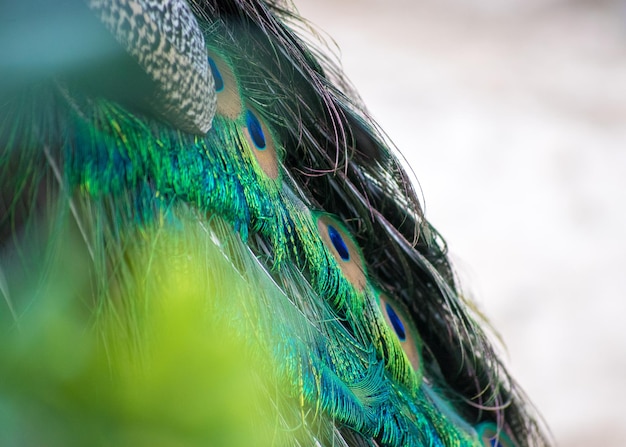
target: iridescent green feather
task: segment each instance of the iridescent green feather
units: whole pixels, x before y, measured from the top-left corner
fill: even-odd
[[[422,216],[414,194],[394,156],[360,108],[334,85],[342,80],[284,24],[294,16],[277,5],[250,0],[243,2],[191,2],[211,61],[212,78],[225,84],[230,93],[214,92],[218,110],[206,134],[190,134],[179,126],[189,110],[154,113],[144,104],[124,103],[89,89],[72,77],[58,76],[36,88],[3,93],[6,106],[0,114],[1,227],[0,286],[6,305],[0,317],[8,343],[0,352],[8,360],[0,370],[0,408],[0,427],[25,427],[32,407],[40,407],[34,422],[44,428],[34,439],[14,428],[10,429],[14,445],[48,438],[52,445],[81,445],[87,438],[101,445],[279,445],[480,446],[488,437],[522,445],[545,442],[470,311],[458,294],[442,242]],[[390,325],[380,303],[382,293],[397,307]],[[402,349],[404,331],[414,334],[414,360]],[[44,373],[29,359],[43,356]],[[240,434],[231,433],[240,423]]]

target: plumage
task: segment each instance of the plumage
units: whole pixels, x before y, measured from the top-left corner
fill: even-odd
[[[6,361],[0,371],[0,400],[0,427],[41,426],[40,435],[12,428],[10,445],[28,445],[47,439],[50,445],[288,445],[415,446],[545,445],[547,441],[530,405],[502,365],[483,330],[481,319],[464,300],[446,255],[445,242],[423,216],[415,191],[393,152],[330,60],[296,33],[303,28],[289,4],[255,0],[167,0],[96,0],[74,6],[90,13],[116,53],[104,73],[94,73],[89,63],[50,71],[33,79],[0,86],[0,291],[4,297],[0,315],[6,345],[0,351]],[[41,355],[41,369],[31,362]],[[13,73],[11,64],[0,72]]]

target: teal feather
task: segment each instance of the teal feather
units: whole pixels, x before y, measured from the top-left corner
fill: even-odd
[[[200,372],[210,375],[214,346],[224,336],[239,353],[231,364],[252,372],[251,406],[259,411],[250,423],[246,402],[234,404],[259,437],[257,445],[479,446],[498,438],[501,445],[543,445],[548,443],[518,387],[507,374],[472,311],[460,296],[443,240],[423,217],[415,192],[397,160],[336,69],[292,31],[298,17],[285,6],[256,0],[214,2],[197,0],[189,4],[195,18],[171,16],[181,2],[172,0],[164,11],[147,0],[140,2],[160,24],[159,33],[185,18],[195,45],[175,45],[174,67],[145,65],[157,48],[141,46],[99,15],[114,37],[157,85],[147,98],[126,100],[77,79],[76,74],[55,73],[36,85],[0,88],[4,106],[0,112],[0,243],[0,287],[6,304],[0,322],[12,344],[6,357],[20,365],[21,347],[35,356],[37,350],[19,339],[40,337],[49,321],[31,317],[50,311],[55,325],[90,334],[80,348],[90,352],[69,382],[44,374],[58,398],[48,405],[68,418],[57,432],[63,446],[84,404],[75,391],[90,380],[114,384],[136,368],[146,375],[157,368],[154,339],[167,346],[168,337],[162,334],[159,309],[169,309],[184,295],[200,300],[185,318],[200,319],[208,347],[189,335],[208,355],[207,364],[179,370],[179,375],[204,390],[204,382],[191,379]],[[145,393],[130,398],[115,394],[105,405],[90,393],[90,421],[80,435],[100,440],[107,426],[132,445],[129,425],[152,418],[140,412],[118,418],[112,410],[140,405],[150,415],[158,388],[138,387]],[[19,421],[38,400],[37,376],[22,365],[22,394],[0,387],[11,418]],[[218,442],[208,430],[215,422],[195,425],[188,419],[170,414],[153,428],[157,434],[172,419],[169,435],[192,436],[202,445]],[[183,90],[183,85],[199,85],[206,81],[213,86],[208,94]],[[126,7],[127,1],[117,0],[98,5],[95,12]],[[164,74],[184,70],[186,82],[178,86]],[[196,50],[199,40],[207,53],[202,64],[175,61],[197,61]],[[200,416],[212,412],[211,398],[197,404]],[[20,382],[11,368],[0,368],[0,378]],[[208,132],[202,121],[214,112]],[[15,444],[26,438],[14,429]],[[43,409],[38,423],[49,426]],[[60,347],[59,358],[73,357]],[[69,342],[62,333],[50,339]],[[72,284],[58,285],[64,274]],[[247,389],[247,373],[240,388]]]

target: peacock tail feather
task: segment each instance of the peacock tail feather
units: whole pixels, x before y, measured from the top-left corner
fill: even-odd
[[[22,29],[8,23],[34,24],[44,0],[27,0],[19,6],[0,7],[0,24],[6,24],[0,57],[0,179],[0,329],[4,342],[0,347],[0,432],[7,445],[110,445],[495,446],[544,445],[548,442],[521,390],[505,370],[483,328],[486,324],[463,296],[446,255],[445,242],[424,217],[415,190],[391,148],[329,57],[304,37],[307,28],[290,5],[275,0],[91,0],[60,5],[64,27],[79,48],[68,54],[52,20],[40,30],[46,41],[22,37]]]

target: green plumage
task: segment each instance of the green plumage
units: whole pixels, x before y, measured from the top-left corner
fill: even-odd
[[[269,2],[191,2],[191,6],[209,56],[214,88],[206,103],[218,102],[208,133],[189,133],[187,108],[153,111],[159,100],[128,101],[62,74],[25,88],[0,89],[4,106],[0,113],[1,268],[4,303],[0,317],[6,337],[0,381],[0,427],[11,428],[11,446],[49,439],[51,445],[251,445],[452,446],[543,444],[545,440],[457,290],[442,240],[423,218],[416,197],[397,161],[358,106],[336,88],[342,80],[285,25],[293,14]],[[42,428],[41,438],[30,438],[21,431],[31,421]],[[165,30],[172,19],[171,9],[155,7]],[[42,373],[29,359],[43,354]]]

